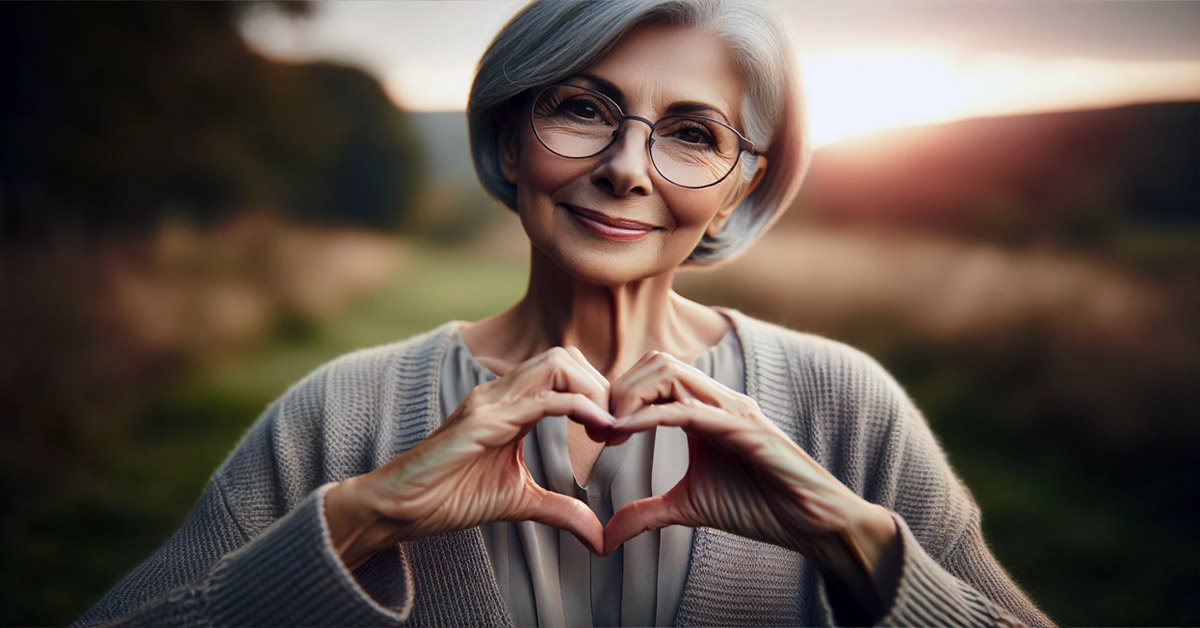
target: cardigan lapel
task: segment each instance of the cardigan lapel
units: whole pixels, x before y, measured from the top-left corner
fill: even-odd
[[[405,544],[405,554],[413,575],[416,602],[408,625],[512,626],[513,621],[502,596],[487,551],[481,528],[479,526]],[[419,373],[413,382],[400,386],[400,390],[420,393],[409,403],[420,404],[421,408],[412,408],[423,419],[419,428],[404,432],[397,443],[398,453],[408,450],[436,430],[444,420],[441,410],[440,385],[441,368],[448,352],[453,331],[460,325],[461,321],[452,321],[441,326],[413,351],[409,353],[414,361],[424,366],[418,370],[401,367],[400,372]],[[430,357],[433,368],[428,367]]]
[[[802,616],[804,612],[818,606],[796,593],[811,591],[818,575],[810,562],[796,552],[710,528],[698,528],[693,538],[692,555],[675,625],[799,625],[812,622],[814,618]],[[743,351],[746,395],[756,400],[766,416],[772,418],[791,438],[796,438],[800,408],[790,382],[792,375],[786,352],[778,336],[765,325],[733,309],[719,308],[732,321]],[[756,583],[752,589],[747,583]]]

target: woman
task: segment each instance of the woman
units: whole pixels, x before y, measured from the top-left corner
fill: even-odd
[[[690,302],[670,291],[674,273],[683,264],[711,264],[741,251],[774,220],[796,193],[807,155],[793,54],[784,34],[754,6],[699,1],[534,3],[511,20],[483,57],[472,89],[469,117],[475,164],[486,189],[518,213],[533,246],[528,292],[513,308],[476,323],[449,323],[417,338],[341,357],[310,375],[273,404],[216,474],[184,528],[79,621],[143,624],[814,624],[1049,624],[993,560],[979,536],[979,512],[903,391],[872,360],[844,346]]]

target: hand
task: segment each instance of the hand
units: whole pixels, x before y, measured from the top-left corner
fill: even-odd
[[[586,426],[589,436],[600,443],[610,437],[613,419],[608,410],[608,381],[575,349],[555,348],[525,361],[503,377],[476,387],[433,434],[409,451],[376,470],[340,483],[326,496],[326,512],[335,546],[351,569],[388,545],[476,526],[487,522],[533,520],[569,531],[596,554],[603,548],[603,527],[589,507],[577,499],[547,491],[535,483],[524,463],[522,439],[543,417],[563,415]]]
[[[763,414],[754,400],[731,390],[689,365],[665,353],[650,352],[611,385],[611,404],[617,420],[610,444],[619,443],[636,432],[662,425],[681,427],[688,434],[689,466],[685,476],[668,493],[631,502],[616,512],[605,528],[605,554],[644,531],[674,525],[715,528],[792,549],[816,561],[837,586],[858,603],[882,614],[895,590],[895,572],[899,569],[898,538],[889,512],[864,500],[826,471]]]

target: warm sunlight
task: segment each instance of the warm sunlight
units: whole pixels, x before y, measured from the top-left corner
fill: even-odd
[[[880,50],[851,54],[816,56],[803,60],[808,100],[810,132],[817,146],[846,137],[873,130],[909,124],[937,122],[954,117],[961,107],[962,89],[949,65],[934,56],[917,53],[900,53]]]
[[[778,3],[793,23],[808,90],[811,132],[816,146],[879,129],[988,116],[1200,98],[1200,51],[1189,34],[1199,12],[1177,5],[1109,3],[915,3],[904,7],[882,2],[828,3]],[[333,3],[322,5],[313,19],[295,20],[264,7],[243,20],[242,31],[254,48],[280,59],[338,59],[373,71],[397,105],[416,111],[463,111],[476,62],[490,38],[523,2],[445,2]]]
[[[965,60],[934,52],[880,48],[810,56],[803,60],[812,136],[817,146],[875,130],[918,124],[940,123],[959,119],[1027,112],[1101,107],[1148,101],[1200,98],[1200,62],[1119,62],[1072,58],[1041,60],[1013,54],[990,54]]]

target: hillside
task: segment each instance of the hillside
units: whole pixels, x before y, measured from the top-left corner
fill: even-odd
[[[889,130],[840,142],[818,150],[795,211],[785,221],[793,224],[806,220],[839,223],[871,223],[989,240],[1013,246],[1048,241],[1073,247],[1099,247],[1129,228],[1192,231],[1200,224],[1200,101],[1138,105],[1118,108],[976,119],[940,125]]]

